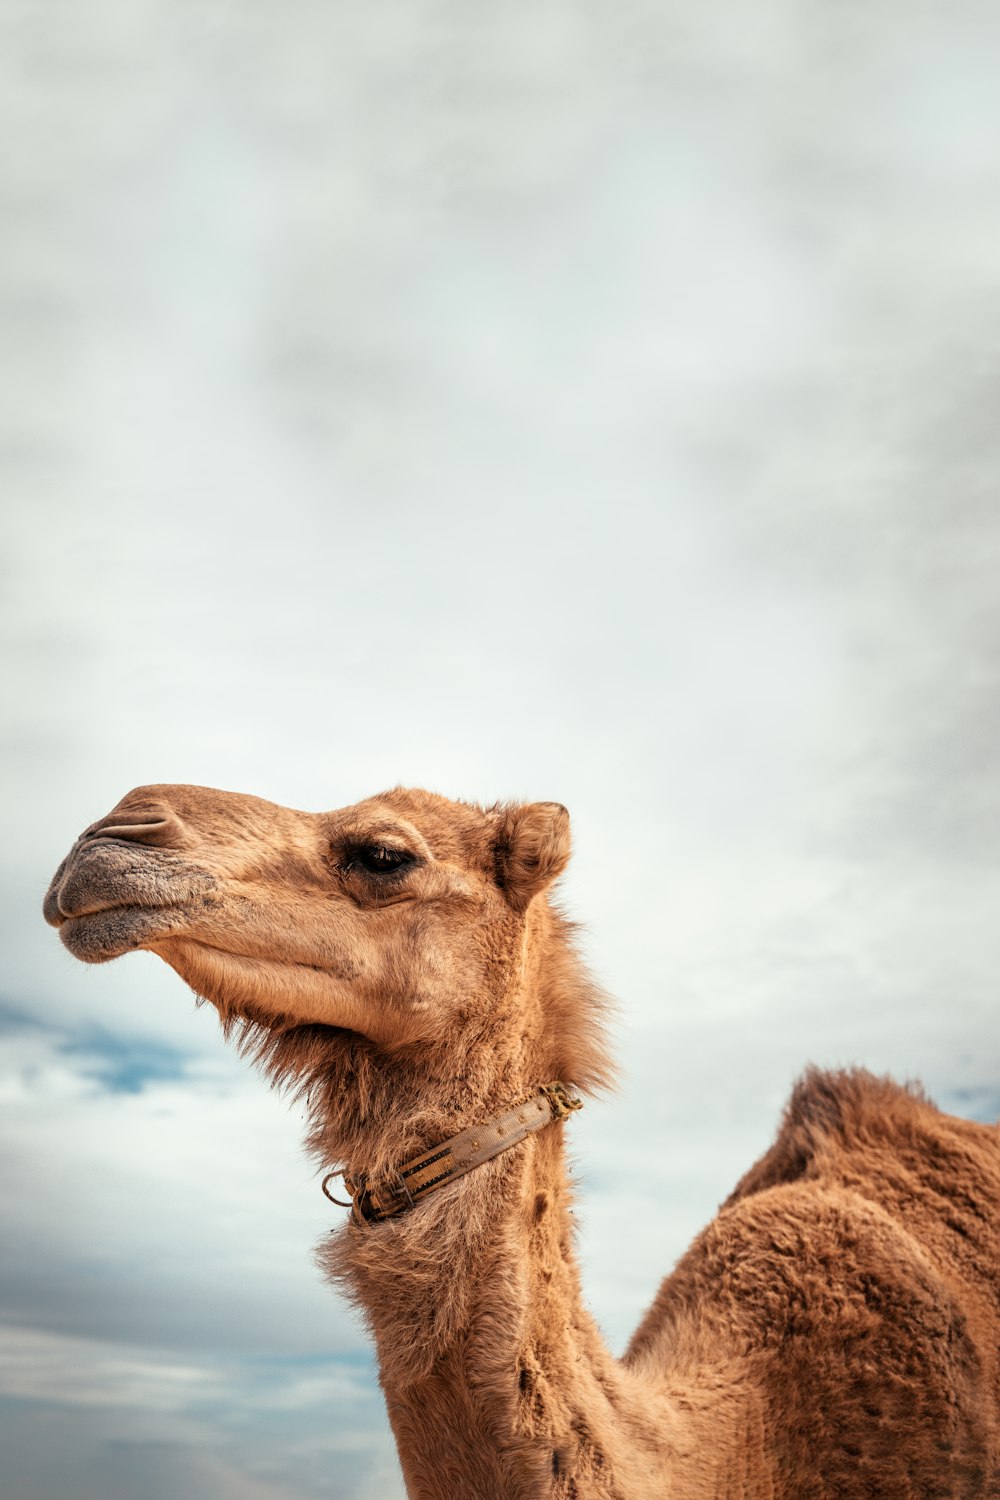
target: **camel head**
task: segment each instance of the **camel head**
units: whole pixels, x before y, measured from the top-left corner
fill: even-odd
[[[192,786],[159,785],[137,788],[80,836],[57,871],[45,899],[45,914],[72,955],[96,964],[142,948],[158,954],[229,1023],[284,1038],[297,1029],[348,1034],[383,1052],[455,1046],[461,1037],[521,1037],[541,1075],[585,1082],[586,1065],[565,1054],[574,1036],[588,1030],[586,981],[545,892],[564,870],[570,854],[569,815],[559,803],[545,802],[485,809],[420,791],[398,789],[327,814],[295,811],[252,797]]]

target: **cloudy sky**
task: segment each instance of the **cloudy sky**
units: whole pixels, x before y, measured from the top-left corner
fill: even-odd
[[[185,780],[257,793],[299,808],[334,808],[398,781],[473,799],[558,798],[571,807],[578,851],[563,892],[595,969],[619,1000],[620,1095],[574,1118],[587,1296],[619,1350],[666,1270],[769,1139],[792,1079],[808,1060],[918,1075],[944,1107],[985,1120],[1000,1112],[997,1036],[1000,479],[1000,19],[991,3],[837,5],[787,0],[605,5],[233,0],[0,0],[0,480],[4,504],[5,813],[0,888],[4,1252],[0,1276],[0,1438],[11,1500],[401,1500],[401,1484],[364,1335],[313,1267],[310,1249],[334,1221],[299,1145],[301,1118],[222,1048],[213,1016],[149,955],[90,970],[73,962],[40,919],[41,893],[72,838],[136,783]]]

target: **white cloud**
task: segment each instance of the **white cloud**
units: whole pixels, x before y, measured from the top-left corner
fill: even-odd
[[[370,1400],[370,1389],[362,1370],[330,1361],[321,1367],[271,1366],[259,1370],[214,1358],[182,1363],[168,1351],[51,1333],[32,1328],[0,1327],[0,1395],[65,1405],[126,1407],[157,1413],[190,1413],[210,1405],[217,1408],[238,1401],[241,1412],[286,1411]],[[344,1446],[353,1446],[349,1436]]]

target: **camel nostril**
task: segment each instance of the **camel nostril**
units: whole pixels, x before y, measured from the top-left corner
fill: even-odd
[[[170,837],[171,825],[167,820],[161,820],[154,823],[131,824],[114,824],[103,827],[98,831],[100,837],[122,839],[152,845],[162,845],[173,841]]]
[[[158,804],[134,810],[116,810],[87,830],[83,837],[85,841],[107,838],[130,841],[158,847],[180,846],[183,842],[183,824],[167,807]]]

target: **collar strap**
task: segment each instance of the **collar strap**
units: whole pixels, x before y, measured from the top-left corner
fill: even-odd
[[[564,1118],[582,1106],[582,1100],[571,1094],[563,1083],[555,1081],[544,1084],[503,1113],[483,1123],[469,1127],[457,1135],[403,1164],[395,1173],[371,1185],[363,1172],[353,1177],[342,1171],[331,1172],[323,1179],[322,1190],[331,1201],[352,1209],[352,1218],[360,1224],[378,1222],[401,1215],[434,1191],[513,1147],[530,1134]],[[327,1183],[340,1176],[352,1197],[349,1204],[332,1196]]]

